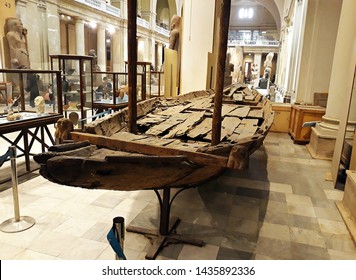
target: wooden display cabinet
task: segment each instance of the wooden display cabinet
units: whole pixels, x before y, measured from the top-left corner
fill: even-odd
[[[63,105],[64,116],[70,118],[76,127],[80,129],[83,128],[85,123],[90,120],[90,118],[93,114],[93,76],[92,71],[93,57],[91,56],[77,55],[50,55],[51,61],[51,66],[52,70],[61,70],[62,96],[61,101]]]
[[[277,132],[287,133],[289,132],[289,128],[291,109],[291,104],[287,103],[272,103],[272,108],[275,113],[275,115],[273,123],[271,127],[270,131]]]
[[[305,144],[309,142],[310,138],[311,131],[311,127],[303,127],[304,122],[316,122],[321,120],[323,115],[325,115],[325,108],[319,106],[305,105],[292,105],[289,126],[289,132],[293,139],[295,143]]]

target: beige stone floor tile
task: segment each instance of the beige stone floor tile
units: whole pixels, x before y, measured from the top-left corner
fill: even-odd
[[[339,212],[335,207],[331,209],[328,208],[314,207],[316,214],[318,218],[326,219],[330,220],[343,221],[343,220]]]
[[[107,242],[107,235],[111,228],[112,228],[112,224],[97,222],[94,225],[86,231],[81,237],[83,238],[92,240],[105,243]]]
[[[220,247],[207,244],[205,246],[201,247],[194,246],[190,245],[184,245],[181,252],[178,257],[179,260],[215,260],[217,257],[218,252]]]
[[[15,258],[15,256],[24,251],[24,248],[18,247],[14,245],[10,245],[3,243],[0,240],[0,259],[3,260],[11,260]]]
[[[317,231],[299,228],[295,227],[291,227],[290,229],[291,239],[292,242],[300,243],[313,246],[324,248],[326,248],[326,245],[323,237],[321,233],[317,232]]]
[[[312,217],[316,217],[316,216],[315,212],[314,207],[309,207],[302,205],[288,205],[288,214],[298,215],[303,216]]]
[[[59,226],[70,218],[71,218],[71,216],[62,214],[61,213],[51,212],[46,212],[40,211],[42,212],[31,216],[35,218],[36,222],[35,227],[40,229],[43,231],[48,231],[56,229]],[[23,213],[27,213],[27,209],[24,209]],[[29,212],[32,213],[34,212]]]
[[[349,234],[349,233],[345,224],[341,221],[336,221],[324,219],[318,219],[318,222],[320,226],[321,231],[324,232],[338,235]]]
[[[93,260],[97,259],[100,254],[109,246],[108,244],[91,240],[81,238],[77,238],[75,242],[72,242],[67,245],[62,251],[59,255],[58,257],[69,260]]]
[[[356,260],[356,253],[347,252],[343,251],[334,250],[332,249],[328,249],[328,252],[330,256],[331,261],[332,260]]]
[[[1,243],[6,243],[4,244],[12,245],[23,248],[28,248],[31,243],[42,234],[42,230],[37,227],[36,228],[36,223],[35,225],[28,229],[24,231],[12,233],[8,233],[0,231],[0,239]]]
[[[46,231],[48,232],[44,232],[39,236],[29,245],[28,249],[41,253],[51,255],[56,257],[60,255],[64,251],[68,250],[68,247],[76,243],[78,239],[74,236],[65,233],[61,233],[50,231],[52,232]]]
[[[27,250],[27,249],[18,254],[12,259],[17,260],[58,260],[58,258],[47,254],[39,253],[31,250]]]
[[[123,217],[125,221],[125,225],[128,226],[135,217],[137,216],[139,212],[135,212],[128,210],[126,210],[114,208],[108,213],[100,218],[101,221],[107,223],[111,223],[113,222],[113,218],[118,217]]]
[[[64,201],[61,199],[49,197],[42,197],[37,199],[31,203],[27,204],[26,208],[39,210],[44,212],[48,212],[52,210],[54,208],[62,203]]]
[[[94,220],[98,220],[102,217],[108,215],[111,211],[111,209],[106,208],[88,204],[90,205],[85,205],[82,207],[75,213],[72,214],[73,217],[76,217],[84,219]]]
[[[51,212],[60,214],[68,216],[74,216],[83,209],[86,205],[87,204],[82,203],[78,203],[78,201],[68,200],[63,201],[63,202],[52,209]]]
[[[253,189],[262,190],[267,190],[268,184],[268,183],[260,181],[243,178],[226,176],[221,176],[217,179],[218,181],[219,182],[230,186],[239,187],[237,186],[242,187]]]
[[[55,232],[62,233],[66,233],[75,236],[80,237],[85,233],[92,227],[95,225],[96,221],[91,219],[85,219],[74,217],[72,217],[60,224],[54,230]]]
[[[124,248],[126,249],[124,250],[129,249],[142,252],[150,242],[149,239],[144,236],[145,235],[130,232],[126,232],[125,239],[125,243]]]
[[[313,204],[311,198],[308,196],[299,195],[293,194],[286,194],[286,200],[288,205],[292,205],[301,206],[301,205],[312,208],[313,206]]]
[[[259,234],[259,236],[286,241],[290,241],[290,229],[289,227],[285,225],[274,224],[263,222]]]
[[[344,192],[340,190],[338,190],[336,189],[332,190],[325,189],[323,190],[327,198],[328,199],[333,200],[340,201],[344,198],[343,197]]]
[[[269,182],[269,189],[270,191],[286,193],[293,193],[293,191],[292,186],[288,184],[284,184],[273,182]]]
[[[148,202],[144,201],[137,200],[129,198],[123,201],[117,206],[113,209],[120,211],[128,211],[132,212],[137,213],[141,212],[148,204]]]
[[[274,212],[287,213],[288,211],[288,206],[285,202],[281,202],[277,201],[269,200],[266,207],[266,211],[269,212]]]

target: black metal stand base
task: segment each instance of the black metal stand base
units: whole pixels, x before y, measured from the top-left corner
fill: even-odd
[[[170,189],[168,188],[163,190],[163,199],[155,189],[155,191],[159,200],[161,208],[160,215],[160,230],[152,230],[133,226],[129,226],[125,229],[129,232],[132,232],[142,234],[151,239],[153,243],[150,248],[145,257],[147,259],[155,259],[161,250],[166,246],[170,244],[176,244],[181,243],[188,244],[201,247],[205,245],[205,244],[202,240],[190,239],[180,235],[176,234],[176,230],[181,221],[178,217],[173,217],[173,224],[169,229],[169,218],[171,203],[176,196],[179,192],[170,200]]]

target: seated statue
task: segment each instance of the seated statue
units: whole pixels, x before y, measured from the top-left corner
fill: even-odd
[[[60,118],[57,122],[55,133],[56,144],[57,143],[62,143],[66,141],[67,140],[71,140],[71,134],[70,134],[74,129],[73,123],[68,119],[66,118]]]

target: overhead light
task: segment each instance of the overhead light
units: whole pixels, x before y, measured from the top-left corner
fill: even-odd
[[[60,15],[62,19],[63,18],[66,17],[62,14]]]
[[[110,43],[111,40],[110,39],[106,39],[106,42],[109,43]]]
[[[109,26],[108,28],[107,26],[107,31],[111,34],[115,33],[115,28],[113,26]]]
[[[253,16],[254,12],[252,8],[240,8],[239,12],[238,14],[240,19],[251,19]]]
[[[247,54],[250,56],[251,56],[251,53]]]
[[[69,16],[66,17],[68,18],[66,19],[71,20],[71,17]]]
[[[263,31],[260,33],[265,34],[267,33],[267,31]]]
[[[93,21],[91,22],[89,22],[89,26],[94,29],[95,28],[97,27],[97,23]]]

